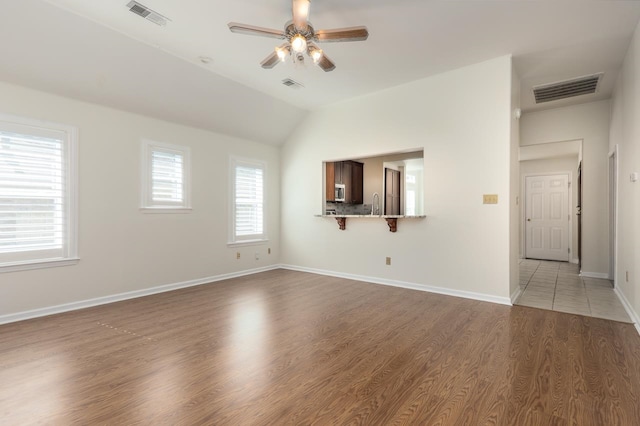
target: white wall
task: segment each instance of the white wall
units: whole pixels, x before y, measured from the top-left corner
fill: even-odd
[[[362,160],[357,160],[363,162],[363,204],[373,204],[373,193],[377,192],[380,198],[380,208],[382,212],[383,182],[383,157],[373,157]]]
[[[453,290],[471,292],[507,299],[510,294],[509,226],[511,59],[506,56],[331,106],[311,114],[286,142],[282,151],[282,193],[288,195],[282,199],[282,259],[285,264],[334,272],[441,287]],[[407,150],[424,148],[425,175],[424,179],[426,219],[399,220],[397,233],[391,233],[383,219],[347,219],[346,231],[340,231],[334,219],[313,217],[322,209],[322,184],[321,161],[335,158],[361,158],[384,152]],[[482,194],[499,194],[499,205],[482,205]],[[392,257],[392,266],[385,266],[385,256]]]
[[[519,255],[518,255],[520,243],[519,222],[519,207],[520,201],[519,178],[519,166],[520,121],[516,116],[515,112],[520,106],[520,99],[521,95],[520,90],[521,83],[519,77],[512,65],[511,78],[511,101],[509,161],[510,165],[510,173],[509,228],[510,237],[509,246],[510,288],[511,301],[515,301],[520,291],[519,283],[520,279],[519,275]]]
[[[608,248],[608,200],[607,195],[609,130],[610,114],[610,100],[601,101],[547,110],[524,113],[521,119],[521,146],[544,143],[583,139],[583,164],[582,243],[582,271],[586,273],[608,274],[609,269]]]
[[[279,218],[279,148],[238,139],[52,95],[0,82],[0,112],[75,126],[79,127],[79,253],[81,260],[78,265],[0,274],[0,316],[168,284],[240,271],[278,263],[280,225]],[[192,198],[193,212],[189,214],[144,214],[139,211],[140,165],[140,140],[142,138],[192,147]],[[229,154],[261,159],[267,161],[268,229],[270,240],[268,245],[243,248],[227,248]],[[253,258],[256,250],[262,254],[259,262]],[[235,259],[236,250],[243,254],[240,260]],[[271,247],[272,254],[267,256],[267,247]]]
[[[536,174],[562,172],[569,172],[569,176],[571,184],[571,195],[570,204],[568,210],[572,216],[572,242],[571,240],[572,254],[571,261],[577,264],[578,248],[578,218],[576,209],[578,192],[577,171],[580,159],[576,156],[566,156],[554,158],[524,161],[520,161],[520,184],[523,201],[520,205],[519,217],[520,229],[519,233],[523,236],[522,232],[525,202],[524,184],[525,176],[529,174]],[[524,253],[524,239],[520,249],[520,256],[523,257]]]
[[[630,304],[636,315],[636,321],[640,320],[640,182],[631,183],[629,176],[633,172],[640,172],[640,25],[639,23],[625,58],[622,70],[615,87],[612,105],[612,117],[610,150],[617,144],[619,148],[618,185],[618,216],[616,285]],[[627,270],[629,274],[629,281],[625,280]]]

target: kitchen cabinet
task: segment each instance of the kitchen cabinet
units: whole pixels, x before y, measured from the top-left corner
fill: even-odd
[[[335,201],[335,163],[331,162],[327,162],[325,165],[326,184],[325,187],[326,197],[326,201]]]
[[[351,182],[352,186],[351,195],[351,204],[363,204],[363,163],[352,161],[351,164]]]
[[[335,201],[335,184],[345,184],[345,203],[354,204],[363,204],[363,164],[355,161],[343,161],[341,162],[329,162],[325,163],[326,189],[326,201]]]
[[[342,179],[341,183],[345,185],[345,199],[344,203],[351,204],[353,199],[352,194],[352,181],[353,181],[351,172],[352,168],[351,162],[345,161],[340,162],[342,175]]]

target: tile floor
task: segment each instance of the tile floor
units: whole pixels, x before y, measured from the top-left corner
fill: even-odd
[[[632,322],[614,291],[612,282],[604,279],[584,278],[579,276],[579,269],[578,265],[565,262],[543,261],[528,259],[522,259],[520,263],[520,285],[522,293],[514,304],[607,319],[624,322]]]

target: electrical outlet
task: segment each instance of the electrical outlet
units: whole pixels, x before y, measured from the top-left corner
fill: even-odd
[[[268,248],[268,253],[270,256],[271,252],[271,248]]]
[[[240,259],[240,252],[237,252],[236,255],[236,259]]]
[[[260,259],[260,255],[259,252],[255,252],[255,260],[259,260]]]
[[[629,271],[626,271],[626,282],[629,282]]]
[[[386,265],[391,265],[391,257],[386,257]]]

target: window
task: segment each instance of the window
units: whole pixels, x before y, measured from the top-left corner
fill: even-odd
[[[267,240],[265,226],[265,197],[264,190],[266,166],[264,162],[231,158],[231,181],[232,185],[231,214],[230,244],[259,242]]]
[[[143,154],[142,177],[142,208],[147,211],[156,212],[185,212],[190,210],[190,190],[189,186],[190,168],[190,149],[185,147],[143,140],[142,145]]]
[[[26,269],[77,263],[76,238],[76,148],[77,130],[71,127],[16,117],[0,115],[0,271],[5,272]]]

